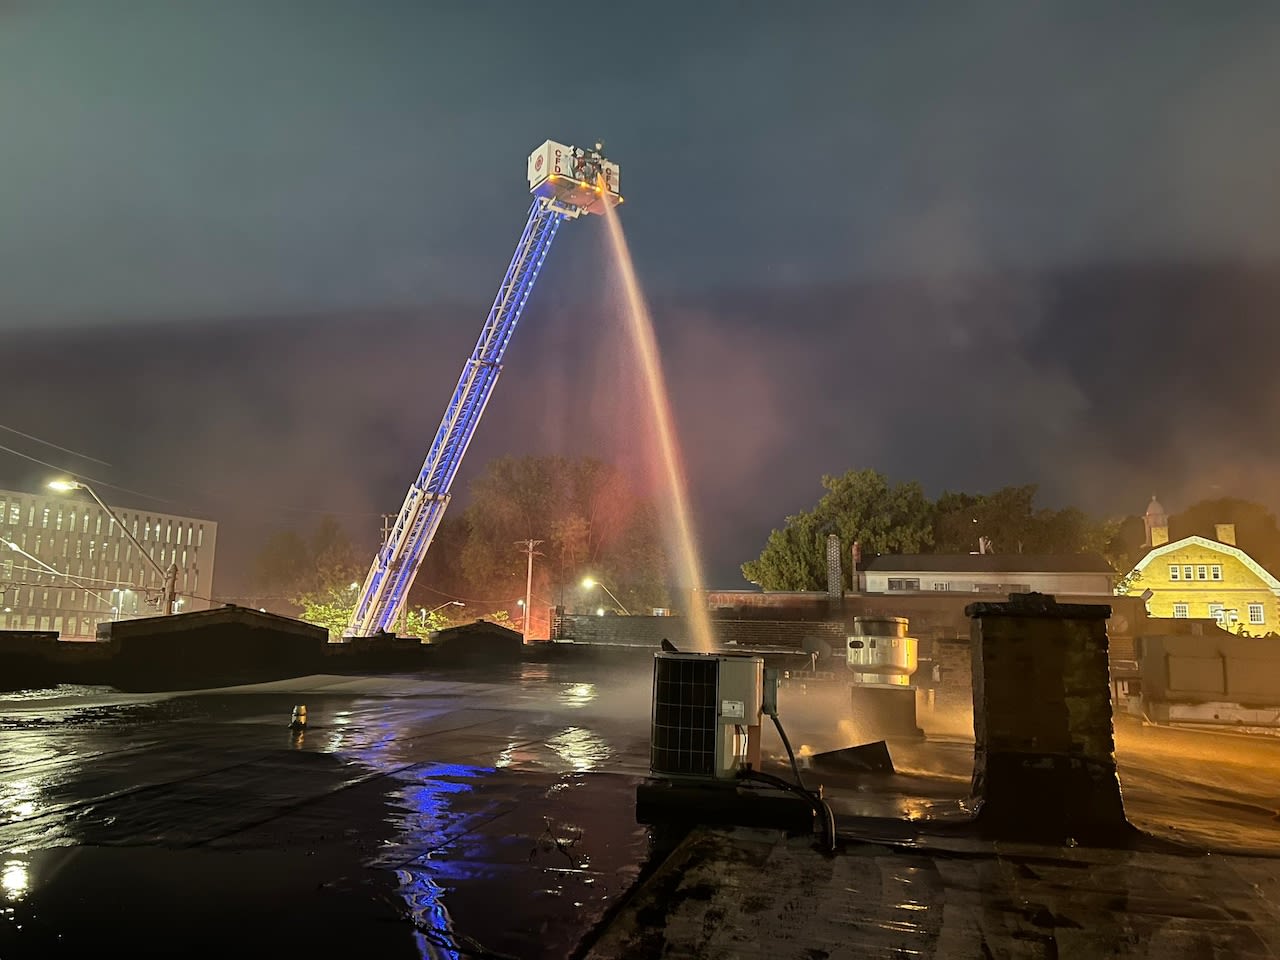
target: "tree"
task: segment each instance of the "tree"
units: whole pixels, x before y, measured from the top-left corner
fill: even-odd
[[[1122,578],[1117,581],[1117,593],[1122,587],[1131,588],[1137,583],[1137,579],[1128,577],[1146,551],[1145,541],[1146,535],[1143,518],[1131,514],[1121,519],[1107,521],[1099,526],[1105,537],[1101,552],[1116,573]]]
[[[341,637],[351,621],[359,595],[359,588],[367,573],[366,558],[357,553],[344,529],[333,517],[324,516],[306,538],[293,530],[275,533],[260,551],[254,566],[259,595],[272,595],[301,609],[300,618],[328,629],[332,638]],[[397,631],[405,635],[424,637],[451,624],[448,614],[457,608],[433,609],[440,602],[436,599],[416,599],[411,595],[401,620],[396,625]]]
[[[1215,524],[1234,524],[1237,545],[1265,568],[1273,573],[1280,570],[1280,534],[1275,515],[1260,503],[1234,498],[1217,498],[1199,501],[1169,518],[1170,538],[1174,540],[1196,535],[1216,540]]]
[[[604,581],[629,609],[665,605],[667,563],[655,507],[638,494],[626,476],[616,467],[591,458],[571,459],[560,457],[506,457],[491,462],[469,488],[470,503],[465,515],[467,534],[461,553],[461,566],[471,590],[480,596],[518,598],[525,594],[526,559],[515,543],[529,539],[542,540],[541,557],[535,564],[535,594],[558,600],[563,589],[589,575]]]
[[[970,553],[978,550],[980,537],[989,541],[990,549],[997,553],[1073,554],[1083,552],[1103,552],[1108,540],[1107,529],[1073,506],[1059,510],[1035,509],[1034,502],[1038,488],[1034,485],[1001,488],[989,494],[943,493],[938,499],[935,510],[934,551],[940,553]]]
[[[432,608],[445,601],[473,595],[462,565],[461,559],[469,534],[469,528],[462,510],[456,508],[451,512],[446,512],[429,549],[423,558],[409,596],[410,606]]]
[[[258,591],[261,595],[291,598],[298,594],[300,585],[308,574],[309,553],[306,541],[294,531],[286,530],[273,533],[254,560],[254,580]]]
[[[933,508],[918,482],[891,485],[884,476],[873,470],[851,470],[840,476],[824,476],[821,483],[827,491],[812,511],[787,517],[783,528],[772,531],[759,558],[741,565],[744,577],[768,590],[818,590],[826,586],[825,540],[829,533],[837,533],[844,549],[857,540],[866,556],[883,553],[917,553],[933,543]]]
[[[328,628],[332,636],[340,636],[350,620],[359,591],[350,585],[362,581],[365,572],[345,531],[332,516],[324,516],[307,539],[292,530],[275,533],[266,543],[256,559],[254,566],[259,593],[284,599],[302,610],[302,619]]]

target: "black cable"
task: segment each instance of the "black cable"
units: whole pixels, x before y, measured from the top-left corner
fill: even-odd
[[[802,777],[795,754],[778,716],[776,712],[770,714],[770,715],[783,743],[790,761],[796,782],[802,790],[807,790]]]
[[[824,849],[829,853],[834,853],[836,846],[836,832],[834,815],[830,807],[820,795],[801,786],[771,774],[747,768],[739,773],[740,778],[754,780],[776,786],[800,796],[808,802],[814,814],[821,818]]]

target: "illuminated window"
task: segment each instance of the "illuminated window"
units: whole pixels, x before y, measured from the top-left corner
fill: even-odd
[[[1183,565],[1183,579],[1189,581],[1193,579],[1193,567],[1190,565]]]
[[[1202,581],[1208,579],[1207,565],[1197,565],[1196,572],[1197,579]]]
[[[1264,606],[1260,603],[1249,603],[1248,608],[1249,622],[1252,624],[1263,624],[1265,621]]]
[[[949,591],[951,585],[947,582],[933,582],[933,590],[938,591]]]
[[[48,528],[49,524],[50,511],[50,507],[44,507],[42,513],[42,518],[41,525],[42,529]]]
[[[1211,579],[1215,581],[1222,581],[1222,569],[1221,565],[1211,565]]]
[[[918,591],[920,588],[920,582],[918,578],[888,578],[888,590],[893,591]]]
[[[1169,573],[1171,581],[1178,581],[1180,578],[1180,565],[1169,565]]]
[[[1221,625],[1225,622],[1226,616],[1223,604],[1217,603],[1209,603],[1209,615]]]
[[[19,524],[21,517],[21,506],[17,503],[13,503],[10,507],[9,524]]]
[[[1173,617],[1183,619],[1188,618],[1189,614],[1188,604],[1184,603],[1175,603],[1173,607]]]

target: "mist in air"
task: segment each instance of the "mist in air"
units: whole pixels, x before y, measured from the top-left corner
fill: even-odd
[[[0,185],[0,349],[26,431],[112,463],[102,479],[156,498],[128,502],[220,521],[217,589],[233,594],[264,537],[332,512],[370,552],[421,459],[499,281],[527,207],[523,159],[542,140],[603,141],[628,184],[621,218],[653,319],[708,587],[746,586],[738,571],[787,515],[813,506],[821,474],[868,466],[936,492],[1040,482],[1043,502],[1107,514],[1139,511],[1153,492],[1173,511],[1200,497],[1238,495],[1276,507],[1279,397],[1268,359],[1276,353],[1279,131],[1263,122],[1280,75],[1280,32],[1265,8],[1110,8],[1086,19],[1063,7],[912,11],[815,4],[796,12],[765,6],[740,19],[660,4],[641,23],[601,10],[599,28],[627,32],[591,82],[558,87],[554,109],[527,97],[527,50],[561,42],[560,27],[524,5],[499,3],[482,19],[396,3],[352,16],[335,7],[135,4],[127,14],[72,0],[59,5],[0,4],[0,116],[6,117],[6,175]],[[501,454],[585,454],[632,462],[627,344],[619,328],[603,223],[566,226],[507,354],[505,370],[457,481],[458,509],[482,464]],[[4,456],[0,484],[35,489],[53,469]],[[55,452],[23,449],[63,470],[93,472]]]

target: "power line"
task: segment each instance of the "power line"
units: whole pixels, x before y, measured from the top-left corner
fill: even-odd
[[[80,459],[91,461],[110,468],[112,465],[98,458],[67,448],[0,423],[0,429],[74,456]]]
[[[155,502],[167,504],[177,504],[176,499],[143,492],[82,473],[69,470],[63,466],[45,461],[10,447],[0,444],[0,451],[5,452],[48,468],[62,474],[67,474],[87,482]],[[253,503],[253,507],[262,512],[286,512],[305,515],[337,515],[355,517],[379,516],[377,512],[369,511],[363,512],[340,510],[309,509],[259,503]],[[235,502],[242,511],[246,501],[238,501],[206,491],[197,491],[192,498],[219,501],[226,503]]]
[[[50,463],[4,445],[0,445],[0,450],[49,468],[63,474],[71,474],[76,478],[146,499],[164,503],[173,503],[174,501],[164,498],[158,497],[120,486],[116,484],[78,472],[68,471],[65,467]]]
[[[460,600],[468,603],[481,604],[508,604],[514,602],[511,598],[499,599],[484,599],[474,598],[446,593],[430,586],[423,585],[418,589],[422,589],[448,599]]]

